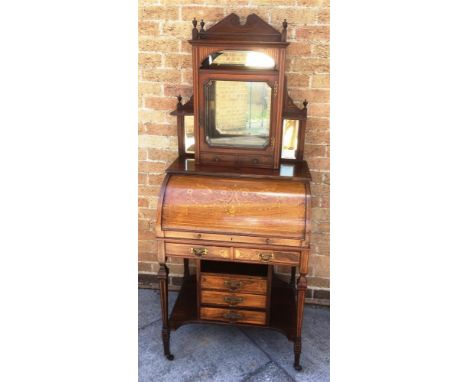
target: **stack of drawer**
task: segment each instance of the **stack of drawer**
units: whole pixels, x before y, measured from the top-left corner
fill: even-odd
[[[268,287],[268,278],[259,276],[250,276],[230,274],[212,273],[201,272],[200,277],[200,318],[206,320],[243,323],[263,325],[267,325]]]

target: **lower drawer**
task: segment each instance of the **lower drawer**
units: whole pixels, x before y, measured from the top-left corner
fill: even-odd
[[[201,304],[210,304],[226,306],[244,307],[266,309],[266,295],[260,295],[239,293],[235,293],[201,290]]]
[[[229,275],[206,274],[202,273],[201,276],[201,289],[213,289],[221,291],[226,291],[240,293],[267,294],[267,278],[256,277]]]
[[[234,323],[244,323],[264,325],[266,324],[266,312],[261,312],[242,310],[238,310],[219,308],[201,307],[200,311],[200,315],[201,319],[206,320],[210,320],[227,322]]]

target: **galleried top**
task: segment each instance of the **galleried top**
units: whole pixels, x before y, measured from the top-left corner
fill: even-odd
[[[205,23],[202,19],[200,25],[200,30],[197,29],[197,21],[195,18],[192,22],[193,26],[191,43],[195,43],[199,40],[248,41],[252,41],[268,43],[286,43],[286,35],[287,23],[285,19],[282,25],[283,27],[281,33],[255,14],[248,15],[245,24],[241,24],[239,15],[232,13],[206,30],[204,28]]]

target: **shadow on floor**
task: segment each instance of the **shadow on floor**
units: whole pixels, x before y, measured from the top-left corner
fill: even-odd
[[[139,382],[175,382],[216,381],[225,382],[250,381],[262,381],[277,382],[288,381],[329,382],[329,309],[307,305],[305,306],[302,336],[302,345],[301,364],[304,370],[298,373],[293,367],[293,343],[288,341],[285,336],[273,330],[250,327],[235,327],[220,325],[208,325],[198,324],[186,325],[171,333],[171,351],[176,358],[171,362],[164,358],[161,337],[161,323],[159,291],[147,289],[139,289]],[[177,292],[169,292],[170,310],[177,296]]]

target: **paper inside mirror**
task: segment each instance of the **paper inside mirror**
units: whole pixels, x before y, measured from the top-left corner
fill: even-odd
[[[284,119],[283,122],[282,150],[281,155],[282,159],[297,159],[298,138],[299,130],[299,120],[294,120]]]
[[[275,66],[275,62],[273,58],[261,52],[251,51],[224,50],[219,52],[211,53],[202,63],[201,67],[203,68],[230,67],[253,69],[273,69]]]
[[[194,126],[194,117],[192,116],[185,116],[184,119],[184,145],[185,153],[194,153],[195,151],[195,147]]]

